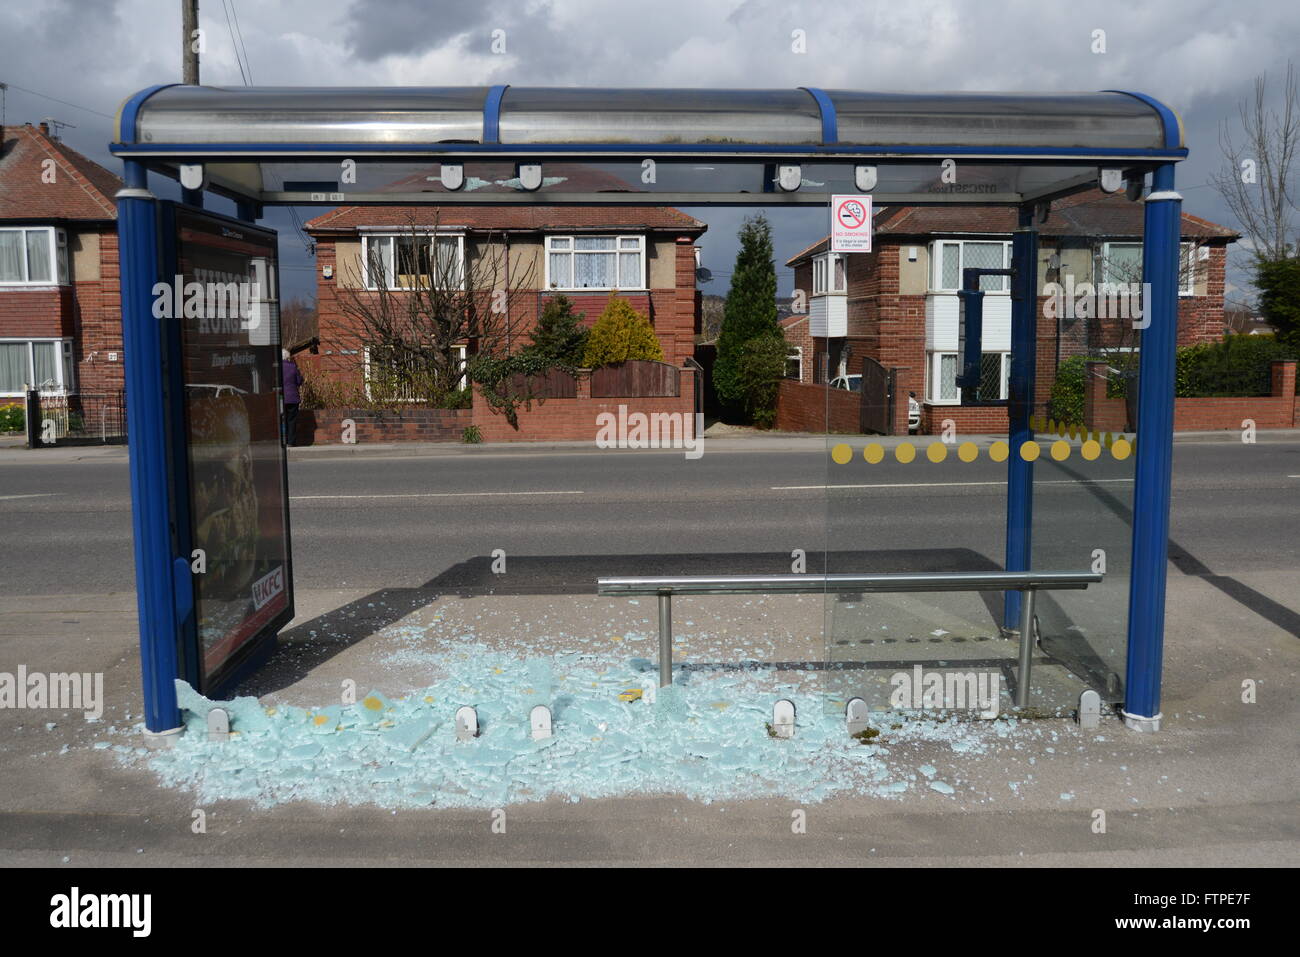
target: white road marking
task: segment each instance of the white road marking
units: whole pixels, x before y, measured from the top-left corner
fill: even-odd
[[[520,496],[565,495],[585,494],[583,490],[548,490],[544,491],[492,491],[470,492],[416,493],[337,495],[298,495],[290,496],[290,501],[311,500],[357,500],[409,498],[446,497]]]
[[[0,495],[0,500],[17,499],[21,499],[37,497],[49,497],[58,495],[63,493],[29,493],[24,494]]]
[[[843,489],[902,488],[929,487],[1006,486],[1006,481],[978,481],[972,482],[906,483],[872,484],[778,486],[770,487],[770,490],[810,490]],[[1068,480],[1035,481],[1034,486],[1057,485],[1076,485],[1082,483]],[[1093,479],[1088,481],[1095,483],[1132,483],[1135,479]]]

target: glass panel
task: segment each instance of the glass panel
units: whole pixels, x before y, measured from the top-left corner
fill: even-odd
[[[578,288],[592,287],[599,288],[609,288],[615,285],[616,254],[574,253],[574,286]]]
[[[575,240],[575,248],[580,251],[585,250],[611,250],[615,248],[615,241],[614,237],[599,236],[601,237],[577,237]]]
[[[418,285],[427,286],[433,276],[431,262],[431,244],[429,238],[404,236],[396,237],[397,285],[403,288],[412,288]]]
[[[960,288],[961,281],[960,270],[960,245],[956,243],[940,243],[942,267],[940,289],[955,290]]]
[[[964,258],[963,269],[976,268],[1005,268],[1005,243],[1000,242],[968,242],[964,244]],[[992,276],[980,278],[980,288],[984,291],[1002,291],[1006,288],[1006,277]]]
[[[567,237],[554,237],[550,239],[550,245],[552,249],[561,250],[567,250],[571,248],[571,239]]]
[[[368,262],[368,283],[370,288],[386,288],[391,287],[392,237],[367,237],[365,241],[367,250]]]
[[[38,342],[33,344],[33,352],[35,363],[35,380],[37,387],[43,391],[53,391],[58,389],[60,385],[59,376],[59,344],[51,342]]]
[[[49,282],[53,280],[50,258],[50,233],[46,230],[32,230],[26,232],[26,241],[28,268],[28,280],[34,282]]]
[[[0,343],[0,392],[22,392],[30,379],[28,364],[28,344],[24,342],[11,343]]]
[[[955,382],[957,367],[957,356],[953,352],[940,355],[939,368],[939,380],[938,399],[943,400],[957,400],[960,394]]]
[[[640,253],[619,253],[620,266],[619,287],[623,289],[638,289],[642,287],[640,263]]]
[[[1112,283],[1141,283],[1142,267],[1142,248],[1140,244],[1118,243],[1110,243],[1103,246],[1102,281]]]
[[[552,286],[563,288],[569,288],[572,284],[572,253],[551,253],[549,257],[549,279]]]
[[[462,279],[462,264],[460,260],[460,251],[461,245],[458,237],[444,237],[436,238],[437,258],[437,280],[452,286],[460,285]]]
[[[22,282],[26,279],[23,234],[22,230],[0,230],[0,282]]]
[[[1001,392],[1001,388],[1003,380],[1003,357],[1001,353],[984,353],[981,357],[981,379],[977,394],[978,398],[982,401],[989,401],[998,400],[1004,397]]]

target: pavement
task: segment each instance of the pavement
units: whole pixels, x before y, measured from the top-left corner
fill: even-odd
[[[564,864],[1294,866],[1300,862],[1300,766],[1295,729],[1300,723],[1300,575],[1296,561],[1295,475],[1300,473],[1300,434],[1263,433],[1244,468],[1238,435],[1178,438],[1161,733],[1136,735],[1108,716],[1099,732],[1083,732],[1068,719],[1044,719],[1002,747],[963,756],[930,741],[899,745],[889,759],[899,768],[930,766],[964,784],[952,795],[915,788],[902,799],[839,797],[805,805],[777,796],[703,804],[670,794],[509,804],[506,834],[493,833],[490,810],[215,802],[205,805],[208,833],[193,834],[194,793],[160,786],[147,769],[95,744],[122,742],[140,717],[139,670],[123,448],[0,451],[0,514],[15,545],[0,564],[0,670],[103,671],[108,704],[98,724],[72,712],[0,710],[0,857],[9,864],[276,866]],[[372,681],[394,696],[424,684],[429,662],[411,653],[410,634],[439,622],[447,641],[471,626],[476,639],[507,651],[523,632],[535,644],[588,630],[591,641],[654,630],[645,607],[590,595],[584,555],[694,555],[735,537],[746,555],[789,555],[790,541],[820,529],[818,547],[965,548],[971,561],[997,558],[978,544],[997,523],[995,475],[945,462],[924,474],[895,465],[858,491],[827,488],[848,481],[825,466],[827,438],[818,436],[710,439],[705,471],[687,472],[670,453],[593,455],[574,448],[370,449],[375,465],[356,451],[294,449],[290,469],[294,495],[359,497],[295,502],[298,611],[271,664],[243,690],[269,704],[317,705],[335,698],[341,680]],[[819,658],[827,606],[818,598],[680,602],[681,661],[702,666],[730,659],[738,643],[760,642],[766,661]],[[1044,487],[1042,498],[1061,538],[1122,541],[1125,478]],[[472,490],[550,488],[562,477],[581,482],[588,532],[559,535],[578,513],[474,499]],[[521,558],[518,588],[487,587],[474,560],[490,539],[509,535],[508,552]],[[1060,607],[1070,620],[1105,621],[1103,603]],[[466,499],[379,500],[375,495],[439,495],[455,480]],[[661,508],[689,491],[702,503],[668,519]],[[945,606],[938,611],[978,621],[980,607]],[[806,812],[806,833],[790,827],[796,810]],[[1106,812],[1105,833],[1096,833],[1097,810]],[[530,465],[502,470],[502,458]],[[427,458],[458,456],[437,468]],[[344,636],[321,642],[312,630]],[[441,540],[468,540],[460,552]]]

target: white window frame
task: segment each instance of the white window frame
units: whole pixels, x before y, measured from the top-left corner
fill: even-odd
[[[959,364],[959,353],[952,350],[933,350],[927,353],[927,378],[925,392],[927,404],[939,406],[960,406],[964,403],[963,388],[956,387],[957,397],[953,399],[944,399],[939,397],[939,393],[942,357],[952,355]],[[1009,399],[1009,383],[1011,360],[1011,354],[1008,350],[999,352],[985,352],[984,355],[1001,355],[1001,384],[999,400]],[[960,370],[957,364],[955,371]]]
[[[646,236],[641,234],[587,233],[555,234],[545,236],[543,253],[545,284],[545,289],[561,291],[644,291],[648,289]],[[553,280],[551,273],[551,255],[568,255],[570,259],[569,277],[571,284],[576,273],[574,258],[579,255],[592,254],[615,255],[615,276],[620,272],[618,257],[632,251],[622,248],[624,241],[636,241],[638,245],[639,261],[639,284],[635,286],[590,286],[560,285]],[[576,250],[576,238],[611,238],[615,240],[614,250],[588,251]],[[567,248],[554,248],[555,240],[568,242]]]
[[[396,239],[411,238],[412,233],[408,231],[367,231],[362,233],[361,254],[361,272],[363,288],[369,291],[378,291],[382,288],[391,291],[401,291],[410,290],[409,286],[396,285],[397,279],[395,258],[396,254]],[[436,261],[435,240],[440,239],[455,238],[457,242],[458,272],[458,282],[463,286],[466,280],[465,259],[465,233],[459,232],[432,230],[418,230],[414,236],[429,238],[431,262]],[[389,247],[392,251],[385,264],[385,271],[391,278],[391,284],[385,287],[380,287],[372,280],[370,246],[372,240],[393,240]]]
[[[54,389],[39,389],[43,394],[64,395],[75,394],[75,365],[72,352],[73,347],[71,339],[58,337],[0,337],[0,344],[11,344],[19,343],[27,345],[27,370],[29,375],[34,375],[35,371],[34,345],[52,343],[57,345],[58,358],[55,369],[59,380]],[[0,397],[23,397],[24,391],[0,391]]]
[[[1180,277],[1178,293],[1180,297],[1195,296],[1195,286],[1199,268],[1196,259],[1195,244],[1190,242],[1180,242],[1179,256],[1180,260]],[[1115,246],[1134,247],[1141,250],[1143,246],[1142,242],[1123,241],[1107,242],[1102,243],[1102,251],[1101,276],[1097,278],[1099,283],[1108,281],[1105,271],[1110,258],[1110,249]]]
[[[930,248],[931,260],[930,293],[957,293],[960,289],[961,277],[965,268],[965,246],[969,243],[987,244],[1000,242],[1004,247],[1003,268],[1009,268],[1011,261],[1011,254],[1012,241],[995,237],[986,238],[954,239],[941,239],[933,241]],[[943,286],[943,246],[954,245],[958,247],[958,287],[948,288]],[[1010,295],[1009,277],[987,277],[1000,280],[1004,288],[997,290],[986,290],[986,295]]]
[[[67,231],[55,227],[41,226],[16,226],[12,227],[0,227],[0,232],[16,232],[22,234],[30,232],[44,232],[47,237],[51,275],[49,279],[33,280],[29,279],[17,280],[0,280],[0,287],[47,287],[68,284]],[[23,273],[27,274],[26,239],[24,235],[23,244]]]
[[[463,392],[468,388],[467,359],[467,344],[458,344],[451,347],[459,356],[459,367],[462,372],[462,376],[458,382],[457,390]],[[365,345],[362,350],[363,380],[364,393],[367,399],[372,399],[370,388],[370,345]],[[414,398],[408,399],[399,399],[396,401],[413,403],[420,401]]]
[[[842,253],[827,252],[813,257],[812,265],[813,273],[813,295],[817,296],[826,295],[841,295],[846,293],[847,279],[847,264]],[[840,266],[840,273],[842,281],[838,288],[834,288],[835,268],[837,261]]]

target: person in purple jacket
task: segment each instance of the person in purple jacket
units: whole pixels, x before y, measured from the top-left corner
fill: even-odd
[[[304,382],[303,377],[297,365],[286,348],[282,353],[282,374],[284,419],[282,431],[282,439],[287,446],[295,446],[296,422],[301,399],[300,388]]]

